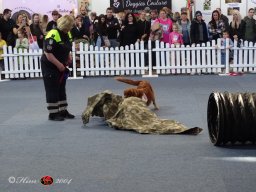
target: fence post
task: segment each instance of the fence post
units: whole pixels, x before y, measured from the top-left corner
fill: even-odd
[[[148,42],[148,74],[143,75],[142,77],[158,77],[158,76],[157,74],[153,75],[152,72],[153,67],[152,66],[152,43],[150,39]]]
[[[225,69],[225,73],[228,74],[229,74],[230,70],[229,64],[229,60],[230,52],[229,54],[230,48],[227,48],[230,46],[229,39],[230,38],[226,38],[225,40],[226,42],[226,46],[224,46],[225,52],[226,53],[225,56],[225,65],[226,63]]]
[[[72,59],[73,73],[73,78],[76,79],[77,78],[77,74],[76,71],[77,73],[76,64],[76,49],[75,45],[76,47],[75,42],[73,42],[72,45]]]

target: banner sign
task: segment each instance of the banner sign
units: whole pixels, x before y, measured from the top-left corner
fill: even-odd
[[[117,12],[121,12],[125,10],[132,10],[133,12],[137,12],[140,10],[144,10],[146,6],[147,7],[148,7],[152,10],[156,9],[159,10],[163,8],[163,7],[167,7],[171,9],[171,0],[110,0],[110,7],[113,7],[116,13]]]

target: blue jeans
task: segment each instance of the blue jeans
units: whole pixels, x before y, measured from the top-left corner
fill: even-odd
[[[221,53],[221,64],[224,65],[226,64],[226,53]]]
[[[102,41],[100,36],[99,35],[96,42],[96,46],[101,47],[101,45]]]

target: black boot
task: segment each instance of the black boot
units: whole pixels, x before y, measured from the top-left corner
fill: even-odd
[[[62,111],[60,111],[60,113],[63,118],[70,119],[74,119],[75,117],[75,116],[71,114],[66,110]]]
[[[49,114],[49,118],[47,119],[54,121],[64,121],[64,117],[58,112],[59,113],[51,113]]]

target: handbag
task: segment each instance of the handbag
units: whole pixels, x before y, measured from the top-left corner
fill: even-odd
[[[37,37],[32,35],[30,32],[29,45],[29,49],[35,50],[39,50],[40,49],[38,44],[37,41]]]

